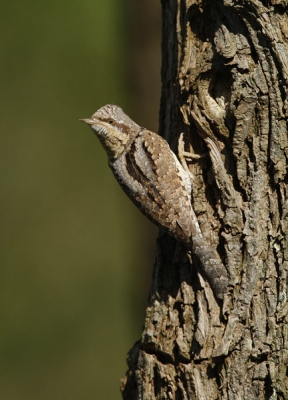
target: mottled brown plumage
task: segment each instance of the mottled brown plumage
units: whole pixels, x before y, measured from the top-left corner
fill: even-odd
[[[192,233],[193,229],[191,213],[191,205],[190,200],[180,173],[181,166],[176,161],[166,141],[162,138],[154,133],[144,129],[138,132],[134,140],[120,157],[115,161],[110,161],[110,165],[117,179],[124,190],[131,199],[146,216],[159,226],[163,228],[176,238],[186,243],[191,242]],[[123,176],[123,171],[126,165],[127,168]]]
[[[115,105],[106,105],[98,110],[91,118],[81,121],[88,123],[97,135],[108,155],[109,164],[117,180],[125,192],[141,211],[153,222],[179,240],[186,244],[190,250],[196,254],[202,265],[205,274],[217,297],[222,298],[227,285],[227,276],[226,271],[217,254],[208,245],[202,235],[198,222],[191,204],[191,186],[189,178],[175,155],[171,150],[168,144],[162,137],[139,126],[125,114],[121,108]]]

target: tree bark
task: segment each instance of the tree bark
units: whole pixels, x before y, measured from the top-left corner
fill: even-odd
[[[288,399],[288,373],[287,276],[288,264],[287,225],[288,208],[287,195],[287,153],[288,31],[287,0],[279,0],[162,0],[163,13],[162,76],[162,95],[160,115],[160,134],[166,138],[175,152],[180,133],[184,131],[187,150],[196,153],[210,153],[206,158],[191,162],[190,168],[194,175],[192,196],[194,208],[204,237],[218,253],[227,269],[229,277],[229,288],[223,302],[216,300],[210,287],[193,259],[180,244],[166,234],[160,234],[148,306],[142,336],[129,353],[127,376],[122,382],[122,396],[126,400],[153,399]]]

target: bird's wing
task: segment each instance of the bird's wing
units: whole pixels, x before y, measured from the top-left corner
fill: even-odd
[[[186,190],[185,185],[180,172],[178,163],[173,154],[167,142],[161,137],[155,133],[143,129],[137,136],[129,148],[113,163],[109,163],[118,181],[126,193],[142,212],[153,222],[169,231],[173,236],[186,243],[191,241],[192,229],[191,225],[192,215],[191,217],[192,209],[189,196]]]

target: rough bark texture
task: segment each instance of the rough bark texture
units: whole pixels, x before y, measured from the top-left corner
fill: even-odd
[[[160,119],[160,132],[175,150],[179,134],[184,131],[188,150],[198,153],[209,152],[210,156],[191,164],[191,170],[195,176],[192,195],[194,208],[204,236],[218,252],[229,273],[229,290],[223,302],[216,301],[208,284],[197,271],[197,264],[190,259],[181,245],[165,234],[160,236],[149,301],[142,336],[129,353],[127,374],[122,383],[123,398],[128,400],[141,399],[288,399],[288,376],[287,273],[288,267],[287,224],[288,209],[287,198],[287,161],[288,23],[286,0],[209,0],[163,0],[163,40],[162,97]]]

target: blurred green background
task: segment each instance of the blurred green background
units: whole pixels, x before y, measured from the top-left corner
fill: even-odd
[[[0,319],[0,387],[1,399],[9,400],[84,399],[120,399],[119,381],[126,371],[125,355],[140,336],[154,257],[156,230],[125,197],[107,166],[106,156],[92,131],[77,119],[91,116],[100,106],[110,103],[121,105],[138,123],[157,131],[160,90],[160,32],[161,28],[160,1],[107,0],[55,1],[16,0],[2,3],[0,20],[1,62],[1,120],[1,193],[0,204],[1,220]]]

